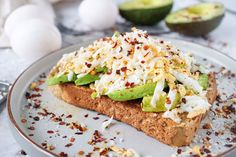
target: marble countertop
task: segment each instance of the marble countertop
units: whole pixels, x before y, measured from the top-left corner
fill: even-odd
[[[231,0],[225,1],[221,1],[226,3],[225,4],[227,8],[226,14],[221,25],[214,31],[208,35],[204,37],[193,38],[184,36],[178,34],[173,32],[169,32],[163,23],[161,23],[157,26],[151,28],[145,27],[141,29],[146,29],[154,34],[160,34],[165,36],[187,40],[211,47],[216,49],[236,59],[236,30],[235,32],[236,24],[236,12],[232,6],[235,5],[235,0]],[[58,24],[61,28],[62,33],[63,37],[63,47],[84,41],[92,38],[96,38],[101,37],[105,35],[109,35],[111,32],[108,31],[104,32],[95,32],[87,34],[80,30],[81,25],[80,25],[76,16],[77,7],[79,2],[74,0],[67,0],[57,4],[54,7],[57,15],[57,19]],[[0,49],[0,80],[6,81],[12,84],[16,78],[25,68],[31,64],[31,62],[18,57],[10,48],[5,49]],[[18,156],[26,156],[21,151],[21,149],[12,136],[8,127],[7,113],[5,105],[0,105],[0,156],[5,156],[9,157]],[[199,2],[200,1],[194,0],[176,0],[173,10]],[[130,28],[127,26],[123,27],[120,23],[117,28],[125,30]],[[228,156],[232,156],[230,157],[236,156],[236,151],[232,154]],[[75,32],[79,32],[80,35],[75,36]],[[74,31],[71,31],[72,28]]]

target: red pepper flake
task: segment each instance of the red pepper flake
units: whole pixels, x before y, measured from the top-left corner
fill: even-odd
[[[32,98],[41,97],[41,94],[37,93],[39,94],[34,94],[30,95],[29,99],[30,98],[31,99]]]
[[[39,121],[41,119],[37,116],[36,115],[33,119],[36,121]]]
[[[26,119],[22,119],[21,121],[24,125],[27,121]]]
[[[85,62],[85,65],[89,68],[90,68],[92,64],[90,63]]]
[[[148,38],[148,34],[146,32],[144,35],[145,38]]]
[[[49,134],[53,134],[55,132],[52,130],[48,130],[47,133]]]
[[[63,122],[59,122],[59,125],[65,125],[66,123],[62,121]]]
[[[145,57],[151,52],[147,52],[144,56]]]
[[[79,151],[78,154],[79,155],[81,156],[84,155],[84,151]]]
[[[70,137],[70,142],[74,142],[75,140],[76,139],[72,137],[71,139]]]
[[[107,155],[108,151],[108,149],[106,148],[102,150],[99,154],[100,156],[104,156]]]
[[[30,95],[29,91],[28,93],[27,91],[25,94],[26,99],[29,99]]]
[[[135,85],[134,82],[129,83],[131,82],[126,82],[125,85],[127,87],[133,87]]]
[[[72,117],[71,113],[70,115],[66,116],[66,118],[72,118]]]
[[[22,151],[21,149],[20,154],[26,156],[27,154],[23,149]]]
[[[169,97],[166,98],[166,103],[169,104],[171,104],[171,101]]]
[[[48,146],[47,145],[47,144],[48,143],[44,142],[40,144],[44,147]]]
[[[209,131],[206,132],[207,135],[211,135],[213,133]]]
[[[162,44],[165,42],[162,40],[159,42]]]
[[[41,104],[37,102],[35,104],[34,102],[33,108],[38,109],[39,108]]]
[[[206,153],[211,153],[211,151],[209,149],[205,148],[202,150]]]
[[[49,146],[49,150],[54,150],[55,148],[55,146],[51,145]]]
[[[143,48],[144,50],[148,50],[149,48],[149,46],[148,45],[144,45]]]
[[[59,156],[62,157],[68,157],[68,154],[64,152],[60,152]]]
[[[220,134],[217,132],[215,132],[215,136],[218,136]]]
[[[126,72],[127,71],[127,67],[122,67],[121,70],[122,72]]]
[[[211,129],[212,128],[211,125],[212,124],[206,123],[201,127],[204,129]]]
[[[117,42],[115,42],[114,46],[111,48],[115,48],[117,46]]]
[[[108,75],[112,74],[112,71],[110,70],[109,69],[107,73]]]
[[[228,147],[232,147],[234,145],[230,144],[226,144],[223,146]]]
[[[78,135],[82,135],[84,133],[82,132],[77,132],[74,134]]]
[[[143,60],[140,62],[143,64],[146,62]]]
[[[127,56],[130,56],[131,55],[133,50],[131,49],[132,50],[128,50]]]
[[[181,149],[177,149],[177,153],[180,154],[182,153],[182,150]]]
[[[182,101],[185,105],[186,103],[186,99],[184,98],[182,98]]]
[[[74,144],[71,143],[69,143],[64,146],[66,147],[70,147]]]
[[[123,39],[128,43],[130,42],[126,39],[128,38]]]
[[[31,126],[27,128],[30,130],[35,130],[35,127]]]
[[[93,117],[94,120],[98,120],[100,118],[98,117]]]
[[[120,75],[118,74],[120,74],[120,70],[116,70],[116,74]]]

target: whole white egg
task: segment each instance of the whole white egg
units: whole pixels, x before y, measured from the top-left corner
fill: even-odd
[[[54,21],[53,16],[48,15],[46,11],[45,13],[42,8],[33,4],[27,4],[29,5],[25,5],[18,8],[11,13],[6,20],[4,27],[4,30],[7,36],[10,38],[13,31],[15,29],[25,22],[31,19],[39,19],[43,20],[48,23],[54,24]]]
[[[11,46],[15,53],[24,58],[33,61],[49,53],[50,52],[57,50],[61,48],[62,41],[60,32],[59,31],[55,26],[48,23],[45,23],[45,21],[37,19],[33,19],[26,22],[25,22],[13,31],[10,40]]]
[[[99,30],[106,29],[112,27],[115,23],[118,16],[118,8],[116,4],[111,0],[83,0],[79,6],[78,11],[79,17],[83,23],[89,26],[93,29]]]

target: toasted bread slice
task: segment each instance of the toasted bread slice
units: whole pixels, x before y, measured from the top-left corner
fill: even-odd
[[[60,99],[70,104],[87,109],[96,111],[105,115],[112,116],[117,120],[121,121],[130,125],[150,136],[166,144],[173,146],[184,146],[190,144],[200,125],[200,123],[204,116],[203,114],[197,116],[191,119],[186,118],[186,114],[181,115],[182,119],[183,119],[181,123],[176,123],[170,119],[164,118],[162,116],[163,113],[157,113],[143,112],[141,109],[141,101],[139,100],[122,102],[114,101],[106,96],[102,96],[101,98],[92,99],[91,96],[93,90],[87,87],[78,87],[71,83],[67,83],[50,87],[53,94]],[[212,72],[209,75],[209,87],[207,95],[209,103],[213,103],[216,99],[217,91],[215,76]]]

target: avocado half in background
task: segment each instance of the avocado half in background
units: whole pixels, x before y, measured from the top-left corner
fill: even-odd
[[[224,16],[225,8],[224,10],[224,5],[220,3],[201,3],[196,5],[195,5],[179,10],[168,15],[165,19],[166,25],[172,30],[186,35],[193,36],[199,36],[204,35],[210,32],[216,28],[221,22]]]
[[[119,7],[120,15],[127,20],[135,24],[140,25],[153,25],[159,22],[166,17],[166,16],[171,10],[173,4],[173,0],[133,0],[122,3]]]

